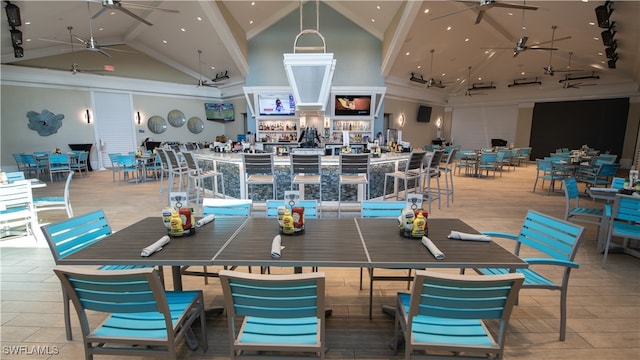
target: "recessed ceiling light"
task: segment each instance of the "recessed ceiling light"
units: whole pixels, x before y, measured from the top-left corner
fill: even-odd
[[[426,14],[430,12],[430,9],[425,9],[424,12]]]
[[[407,56],[410,55],[410,52],[406,52],[405,56],[406,54]]]
[[[202,18],[198,16],[197,19],[198,21],[202,21]]]
[[[27,38],[26,41],[26,42],[30,42],[31,40],[31,38]]]
[[[482,77],[478,77],[478,80],[481,81],[482,79]]]
[[[446,76],[446,73],[442,73],[441,75],[442,77]]]
[[[592,26],[595,26],[595,22],[589,22],[588,24]]]
[[[252,1],[251,6],[254,6],[255,5],[255,1]]]
[[[253,24],[253,20],[250,20],[249,24],[251,24],[249,25]]]
[[[463,41],[467,42],[471,39],[467,38]]]
[[[448,31],[452,29],[452,28],[453,27],[449,26],[445,29]]]
[[[599,57],[600,56],[605,55],[601,52],[598,52]]]
[[[375,19],[373,18],[371,18],[371,22],[375,22]]]
[[[27,21],[23,24],[28,25],[32,24],[31,23],[30,21]]]
[[[513,13],[512,12],[508,12],[508,14],[509,16],[513,16]]]
[[[97,30],[102,31],[104,30],[104,28],[100,28]]]
[[[213,70],[215,70],[215,66],[213,66],[209,67]]]
[[[582,2],[586,2],[585,3],[589,1],[590,0],[582,0]]]
[[[420,69],[423,67],[420,65],[418,65],[417,68]]]
[[[186,29],[185,28],[181,28],[180,29],[182,32],[186,32]]]
[[[169,42],[166,40],[161,41],[165,44],[166,44]]]
[[[489,50],[485,50],[485,52],[483,53],[488,54],[489,52]]]
[[[377,10],[381,10],[381,8],[378,4],[376,7]]]
[[[113,11],[109,13],[111,15],[115,15],[116,13],[117,12]]]
[[[521,75],[525,75],[525,74],[524,70],[522,73],[521,71]]]

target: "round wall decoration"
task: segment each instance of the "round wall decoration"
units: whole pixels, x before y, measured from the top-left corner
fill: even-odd
[[[186,118],[184,114],[184,113],[179,110],[171,110],[168,114],[167,119],[170,125],[174,127],[179,127],[183,126],[186,122]]]
[[[160,134],[165,132],[167,128],[167,124],[165,120],[165,119],[160,116],[155,115],[150,117],[147,122],[148,127],[151,132],[155,134]]]
[[[204,122],[198,117],[191,117],[187,122],[187,127],[190,132],[196,134],[201,133],[204,129]]]

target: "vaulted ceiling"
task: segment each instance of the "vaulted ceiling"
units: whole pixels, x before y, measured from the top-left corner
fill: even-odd
[[[381,73],[392,92],[409,94],[418,99],[443,98],[445,103],[512,98],[523,100],[638,95],[640,86],[640,1],[617,1],[609,3],[618,60],[614,69],[609,68],[601,34],[605,29],[598,27],[595,11],[604,1],[411,1],[329,1],[323,2],[384,42]],[[230,78],[213,83],[220,88],[243,84],[249,69],[246,52],[247,41],[291,13],[299,10],[300,1],[104,1],[11,1],[20,8],[22,25],[16,28],[22,32],[24,57],[15,58],[6,16],[2,16],[2,63],[7,64],[68,71],[72,77],[72,64],[77,64],[75,71],[104,70],[105,65],[113,66],[113,72],[103,72],[107,76],[126,77],[196,85],[201,80],[211,84],[213,79],[226,73]],[[88,51],[81,41],[90,42],[92,35],[97,47],[112,43],[126,44],[101,48],[109,57],[98,51]],[[496,3],[532,6],[538,10],[525,10],[496,6]],[[522,37],[527,37],[527,49],[514,55],[514,48]],[[533,48],[554,46],[554,51]],[[476,24],[480,10],[483,15],[480,22]],[[153,10],[135,5],[162,8]],[[171,13],[160,9],[178,10]],[[141,19],[128,15],[127,10]],[[549,65],[555,71],[550,76]]]

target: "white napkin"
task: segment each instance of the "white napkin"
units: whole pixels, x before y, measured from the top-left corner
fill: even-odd
[[[611,192],[619,192],[619,189],[615,188],[606,188],[590,187],[590,190],[593,191]]]
[[[451,232],[448,236],[449,239],[466,240],[477,241],[481,241],[488,242],[492,239],[488,236],[480,234],[473,234],[455,231],[451,231]]]
[[[273,240],[272,242],[271,253],[271,257],[274,258],[280,258],[281,256],[281,250],[284,249],[284,246],[281,246],[281,237],[280,235],[276,235]]]
[[[170,237],[166,235],[161,238],[149,246],[145,247],[141,252],[141,256],[146,257],[147,257],[158,251],[162,250],[163,246],[169,243],[170,241]]]
[[[423,236],[421,241],[424,246],[428,249],[437,260],[442,260],[446,257],[445,256],[429,238],[425,236]]]
[[[196,222],[196,228],[202,227],[215,219],[215,215],[214,214],[210,214],[201,219]]]

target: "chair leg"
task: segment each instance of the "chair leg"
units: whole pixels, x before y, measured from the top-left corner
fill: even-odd
[[[374,273],[374,268],[370,268],[369,271],[370,282],[369,297],[369,319],[372,319],[373,295],[373,285],[374,279],[373,281]]]
[[[70,316],[70,303],[71,301],[63,287],[62,291],[63,295],[63,305],[64,319],[65,325],[66,339],[69,341],[73,340],[72,339],[72,330]]]

